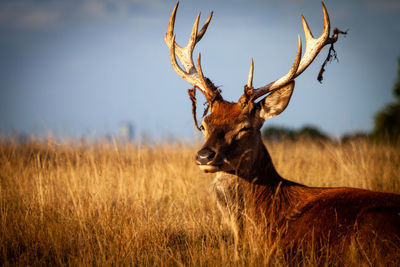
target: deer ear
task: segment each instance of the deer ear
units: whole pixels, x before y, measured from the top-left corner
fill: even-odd
[[[264,120],[275,116],[280,114],[286,108],[288,104],[294,89],[295,84],[294,80],[287,85],[283,87],[272,92],[259,102],[259,103],[261,107],[260,113],[260,117]]]

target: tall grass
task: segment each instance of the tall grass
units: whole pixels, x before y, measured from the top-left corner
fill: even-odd
[[[0,145],[0,265],[94,265],[155,265],[159,266],[174,265],[210,266],[233,265],[288,265],[332,264],[313,255],[289,258],[271,244],[265,247],[255,235],[247,234],[244,244],[239,251],[235,250],[233,237],[228,227],[223,225],[209,186],[214,175],[204,174],[194,165],[195,146],[180,144],[167,144],[142,146],[133,144],[123,145],[104,143],[83,144],[77,143],[58,143],[54,140],[32,141],[26,144],[18,144],[10,140],[1,140]],[[312,186],[351,186],[400,193],[400,147],[379,146],[362,141],[343,145],[300,141],[267,144],[275,165],[283,177]],[[355,258],[352,264],[359,263]],[[329,254],[329,248],[324,253]]]

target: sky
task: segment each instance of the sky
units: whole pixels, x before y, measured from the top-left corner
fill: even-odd
[[[197,135],[193,122],[187,90],[191,85],[178,76],[170,66],[169,51],[163,40],[175,1],[149,0],[18,0],[0,0],[0,132],[3,136],[18,133],[40,136],[50,134],[59,138],[99,138],[107,134],[115,134],[123,123],[133,123],[136,137],[191,139]],[[322,84],[315,79],[329,48],[324,49],[309,68],[296,79],[296,87],[287,109],[278,116],[267,121],[264,126],[275,125],[297,128],[311,124],[334,137],[357,131],[371,131],[374,114],[393,101],[392,88],[396,77],[397,59],[400,55],[400,0],[325,0],[332,27],[350,31],[346,37],[341,36],[335,46],[339,60],[327,65]],[[237,101],[247,80],[250,58],[254,58],[254,87],[260,87],[286,74],[292,63],[297,49],[297,35],[301,34],[304,48],[305,42],[300,17],[303,13],[314,35],[318,37],[322,29],[321,1],[309,0],[246,0],[214,1],[182,0],[179,5],[175,26],[177,44],[183,45],[187,42],[197,12],[202,12],[201,25],[210,12],[215,12],[207,33],[196,47],[194,55],[201,51],[203,72],[221,89],[224,100]]]

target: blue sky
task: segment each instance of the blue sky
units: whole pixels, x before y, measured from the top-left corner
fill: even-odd
[[[191,104],[186,92],[190,85],[174,72],[169,61],[169,51],[163,40],[174,1],[148,0],[73,0],[69,1],[55,0],[1,0],[0,5],[0,132],[7,134],[14,132],[43,135],[50,132],[59,137],[99,137],[107,133],[115,133],[122,122],[133,122],[138,136],[146,132],[157,138],[168,136],[191,139],[195,134],[191,113]],[[340,61],[328,64],[322,85],[315,79],[328,49],[323,50],[308,70],[298,77],[294,94],[285,112],[265,123],[293,127],[312,124],[335,137],[351,131],[368,131],[372,129],[374,114],[394,99],[391,92],[397,70],[397,59],[400,55],[400,2],[396,0],[331,1],[325,1],[333,27],[349,30],[349,34],[335,45]],[[214,15],[207,33],[196,48],[195,55],[201,51],[204,74],[220,86],[225,99],[236,101],[242,93],[246,81],[251,56],[255,61],[254,86],[259,87],[285,74],[292,64],[297,44],[297,34],[301,33],[305,47],[300,17],[303,13],[316,37],[322,29],[321,1],[307,0],[282,0],[260,1],[256,0],[208,1],[183,0],[180,4],[176,21],[177,43],[182,45],[187,42],[197,12],[202,12],[201,24],[212,10]]]

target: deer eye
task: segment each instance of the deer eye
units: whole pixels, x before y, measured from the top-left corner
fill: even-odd
[[[251,129],[248,127],[243,127],[245,128],[240,129],[238,133],[245,132],[249,131]]]
[[[239,139],[240,138],[250,130],[250,128],[248,127],[244,127],[242,128],[238,131],[234,137],[235,139]]]
[[[203,125],[200,125],[199,129],[202,131],[206,130],[205,129]]]

